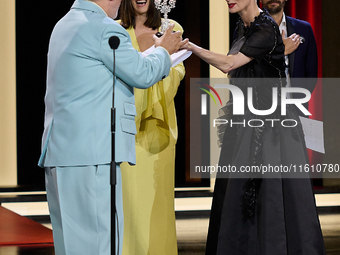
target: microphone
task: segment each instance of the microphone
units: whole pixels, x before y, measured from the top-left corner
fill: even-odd
[[[111,47],[111,49],[115,50],[119,47],[120,41],[119,37],[115,36],[112,36],[110,37],[108,42],[110,47]]]
[[[116,209],[116,183],[117,185],[116,177],[117,173],[116,173],[115,150],[115,139],[116,127],[115,123],[116,117],[116,110],[114,106],[115,105],[114,101],[115,81],[115,68],[116,64],[115,55],[115,50],[119,47],[120,39],[116,36],[111,36],[108,41],[109,46],[113,51],[113,90],[112,97],[111,120],[111,153],[110,174],[111,196],[111,254],[116,254],[116,219],[115,215]],[[119,244],[119,229],[118,232],[118,254],[120,249]]]
[[[111,185],[116,185],[116,177],[115,152],[115,135],[116,127],[115,123],[116,117],[116,111],[114,101],[115,81],[115,69],[116,65],[115,52],[118,47],[119,47],[120,41],[120,40],[118,36],[111,36],[108,41],[108,43],[110,47],[113,51],[113,90],[112,99],[111,118],[111,122],[112,142],[112,150],[111,171],[111,179],[110,181]]]
[[[112,142],[112,150],[111,171],[111,182],[110,180],[111,185],[116,185],[116,172],[115,167],[116,169],[115,160],[115,134],[116,128],[115,124],[116,116],[116,111],[114,101],[115,81],[115,69],[116,65],[115,52],[118,47],[119,47],[120,41],[119,37],[115,36],[111,36],[108,41],[108,43],[110,47],[113,51],[113,90],[112,99],[111,118],[111,122]]]

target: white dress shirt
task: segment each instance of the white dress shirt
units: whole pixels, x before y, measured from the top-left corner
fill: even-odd
[[[279,26],[280,33],[281,35],[283,30],[285,33],[285,37],[286,39],[288,34],[287,31],[286,18],[285,13],[283,13],[283,17],[281,22]],[[289,60],[288,55],[285,55],[285,59],[286,69],[285,67],[286,79],[287,83],[286,87],[291,87],[289,71],[288,64],[289,66]],[[287,98],[291,98],[292,97],[288,94],[287,93]]]

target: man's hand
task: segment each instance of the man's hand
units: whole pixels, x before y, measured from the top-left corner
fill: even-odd
[[[290,36],[287,38],[285,38],[285,33],[283,29],[282,34],[282,39],[285,46],[285,50],[284,54],[287,55],[291,54],[292,53],[297,49],[300,44],[300,37],[299,35],[295,33]]]
[[[155,43],[155,47],[156,47],[160,46],[164,48],[168,51],[170,55],[176,52],[184,45],[188,42],[188,39],[182,40],[182,36],[181,38],[182,33],[179,31],[172,33],[173,29],[175,25],[176,24],[171,24],[164,34],[159,38],[155,35],[154,34],[153,39]]]

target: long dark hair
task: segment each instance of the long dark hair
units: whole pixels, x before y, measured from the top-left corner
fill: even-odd
[[[130,27],[136,28],[135,27],[136,25],[135,20],[135,16],[137,15],[134,9],[132,2],[132,0],[122,0],[120,8],[120,13],[121,25],[126,29]],[[144,24],[145,26],[154,29],[158,29],[161,25],[161,17],[160,13],[155,7],[154,0],[146,0],[150,2],[149,7],[147,13],[147,19],[145,23]]]

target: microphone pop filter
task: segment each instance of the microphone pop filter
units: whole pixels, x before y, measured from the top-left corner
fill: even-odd
[[[115,50],[119,47],[120,41],[119,37],[115,36],[112,36],[110,37],[108,42],[110,47],[111,47],[111,49]]]

